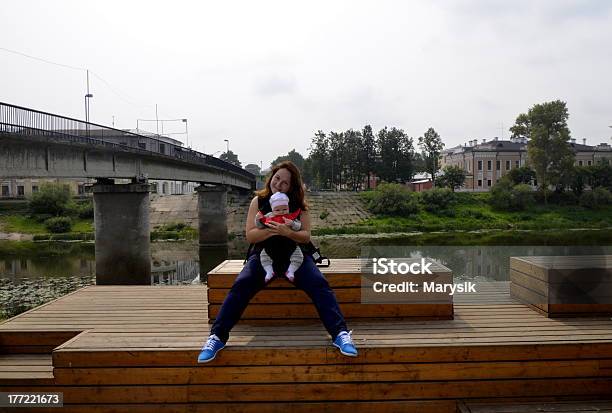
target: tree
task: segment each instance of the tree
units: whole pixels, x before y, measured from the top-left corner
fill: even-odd
[[[570,186],[573,192],[577,197],[581,196],[584,191],[584,189],[587,184],[589,180],[589,170],[582,166],[574,166],[572,170],[571,177]]]
[[[331,158],[329,142],[325,133],[320,130],[315,133],[315,134],[311,141],[311,144],[309,148],[309,163],[312,179],[312,186],[317,189],[331,187]]]
[[[598,162],[597,164],[590,166],[585,167],[586,172],[587,170],[589,184],[593,190],[595,187],[604,187],[612,190],[612,167],[609,163],[605,162]]]
[[[254,164],[248,164],[243,168],[247,171],[251,173],[256,176],[259,176],[261,173],[260,167],[258,165]]]
[[[444,145],[438,133],[431,127],[423,134],[425,135],[419,138],[419,145],[422,149],[425,159],[425,170],[431,174],[433,187],[435,184],[435,175],[438,170],[439,157]]]
[[[376,141],[372,129],[371,125],[367,125],[362,129],[361,136],[361,149],[362,163],[363,169],[367,178],[367,189],[370,189],[370,177],[373,172],[375,172],[376,154]]]
[[[29,201],[29,207],[32,212],[36,214],[49,214],[55,216],[59,216],[68,210],[71,199],[71,193],[70,188],[67,184],[53,183],[43,183],[40,187],[39,191],[33,193]]]
[[[299,170],[303,172],[304,166],[305,161],[303,156],[294,149],[293,149],[286,155],[277,157],[273,162],[272,160],[271,167],[281,162],[286,161],[291,161],[297,166]]]
[[[535,171],[528,166],[525,166],[517,168],[511,169],[506,176],[510,178],[514,184],[531,184],[536,175],[535,176]]]
[[[454,193],[454,190],[463,186],[466,176],[464,169],[458,166],[453,165],[451,166],[445,166],[443,170],[443,174],[438,181],[440,186],[449,187]]]
[[[225,152],[220,155],[219,159],[240,167],[241,167],[241,163],[239,160],[237,155],[235,154],[230,150],[227,152]]]
[[[519,114],[514,125],[510,129],[512,137],[529,138],[527,148],[529,161],[535,171],[539,186],[543,192],[545,204],[547,203],[547,193],[550,185],[557,185],[561,183],[567,171],[570,171],[574,163],[574,154],[569,146],[570,133],[567,123],[569,115],[565,102],[558,100],[535,105],[529,109],[527,113]]]
[[[363,158],[361,144],[362,146],[362,139],[361,132],[350,129],[343,133],[342,149],[343,155],[342,157],[344,161],[343,170],[345,177],[345,187],[352,190],[356,190],[360,188],[366,173],[362,162]]]
[[[392,128],[388,130],[386,126],[377,133],[377,144],[380,161],[376,169],[379,177],[386,182],[404,182],[410,180],[414,174],[413,161],[412,163],[414,149],[412,138],[409,138],[402,129]]]

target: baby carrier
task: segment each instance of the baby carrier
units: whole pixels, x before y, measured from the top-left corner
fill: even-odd
[[[319,248],[317,248],[311,241],[306,244],[297,244],[305,255],[311,256],[318,267],[329,267],[330,263],[330,259],[322,255]],[[272,210],[271,209],[269,198],[258,198],[258,208],[264,215]],[[260,253],[264,246],[259,244],[250,244],[246,254],[245,264],[250,256],[255,253]],[[290,200],[290,211],[295,211],[296,209]]]

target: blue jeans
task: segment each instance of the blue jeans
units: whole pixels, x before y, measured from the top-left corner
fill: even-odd
[[[265,272],[260,262],[259,254],[252,254],[241,271],[224,301],[211,330],[211,334],[216,334],[224,343],[228,340],[230,331],[239,320],[251,299],[265,286]],[[346,324],[333,291],[313,260],[309,255],[305,255],[303,263],[295,273],[294,285],[303,290],[311,298],[326,329],[333,339],[342,331],[348,331]]]

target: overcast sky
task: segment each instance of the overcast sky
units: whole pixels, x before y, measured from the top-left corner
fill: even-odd
[[[159,119],[188,118],[189,138],[194,148],[209,153],[225,150],[225,138],[242,163],[267,163],[294,148],[306,157],[311,138],[318,129],[339,131],[371,124],[375,131],[385,126],[402,128],[416,140],[430,125],[437,130],[448,148],[475,138],[508,137],[508,130],[517,115],[536,103],[560,98],[569,104],[571,136],[589,143],[610,142],[612,119],[612,0],[575,1],[565,0],[536,1],[498,0],[447,1],[222,1],[32,1],[0,1],[0,47],[70,66],[91,69],[97,76],[91,75],[91,121],[111,126],[113,115],[118,128],[136,128],[136,119],[155,119],[155,104],[159,104]],[[84,119],[85,71],[48,64],[0,50],[0,101]],[[168,122],[163,125],[166,132],[183,132],[185,124]],[[156,132],[155,122],[141,123],[141,127]],[[183,141],[185,135],[171,135]]]

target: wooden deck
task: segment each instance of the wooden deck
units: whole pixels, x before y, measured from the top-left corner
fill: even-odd
[[[205,286],[150,287],[128,286],[90,286],[0,324],[0,391],[63,391],[65,411],[162,412],[206,411],[343,412],[375,411],[456,412],[458,401],[491,403],[603,399],[612,395],[612,320],[608,317],[572,319],[549,319],[510,298],[508,282],[483,287],[477,296],[455,296],[455,320],[372,322],[350,322],[360,354],[355,359],[339,355],[319,323],[295,326],[236,326],[227,348],[210,364],[198,365],[195,360],[209,329]]]

